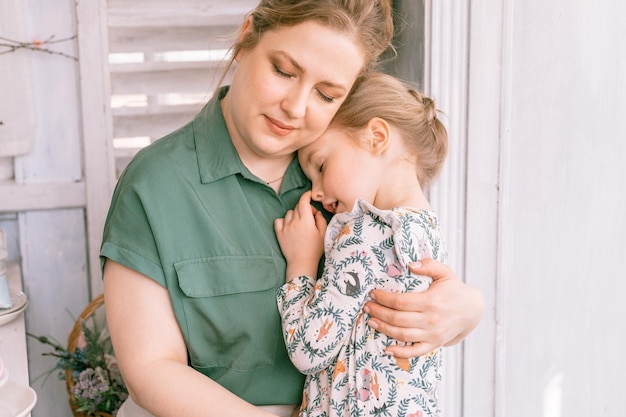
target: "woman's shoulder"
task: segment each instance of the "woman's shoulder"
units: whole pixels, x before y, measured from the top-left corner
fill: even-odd
[[[157,176],[168,175],[168,171],[179,165],[176,161],[187,159],[195,155],[193,148],[193,133],[191,124],[187,124],[179,129],[153,142],[147,146],[139,150],[133,157],[125,169],[123,176],[133,178],[147,176]]]

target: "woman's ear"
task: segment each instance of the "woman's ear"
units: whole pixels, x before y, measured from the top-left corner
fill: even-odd
[[[390,143],[390,138],[391,130],[390,126],[387,121],[383,119],[378,117],[373,117],[368,123],[367,128],[368,132],[367,132],[370,139],[370,145],[371,149],[374,153],[379,154],[386,150]]]
[[[240,30],[238,38],[238,42],[240,42],[248,36],[253,29],[253,23],[252,21],[253,17],[249,16],[244,22]],[[234,59],[238,63],[242,52],[241,48],[234,58]]]

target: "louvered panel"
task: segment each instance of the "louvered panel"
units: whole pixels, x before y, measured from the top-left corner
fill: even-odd
[[[123,170],[128,164],[136,153],[138,152],[140,148],[115,148],[114,150],[116,175],[118,178]]]
[[[220,26],[225,25],[240,26],[246,14],[258,4],[258,0],[231,0],[227,1],[189,0],[134,0],[130,2],[126,0],[109,0],[108,4],[109,12],[108,22],[110,27],[125,27],[148,26],[156,27],[189,26]]]
[[[111,27],[109,31],[110,52],[116,53],[177,51],[184,50],[195,50],[226,49],[230,47],[239,26],[188,26],[176,27],[170,26],[166,28],[160,27],[139,26],[133,27]]]
[[[109,42],[114,144],[117,174],[121,172],[137,151],[151,142],[179,128],[191,120],[210,97],[222,75],[227,59],[224,55],[233,42],[246,14],[258,4],[258,0],[108,0]]]
[[[130,94],[141,93],[149,95],[163,93],[183,93],[208,91],[219,79],[221,75],[220,63],[200,62],[177,62],[175,63],[162,63],[128,64],[128,68],[124,65],[120,65],[111,71],[111,86],[113,94]]]
[[[163,136],[179,128],[193,119],[203,104],[197,105],[161,106],[153,109],[143,108],[126,108],[114,109],[113,113],[114,121],[114,135],[119,138],[148,136],[153,140]]]

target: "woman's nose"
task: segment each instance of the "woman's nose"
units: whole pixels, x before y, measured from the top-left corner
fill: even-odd
[[[290,118],[295,119],[302,118],[306,115],[307,101],[308,95],[303,89],[299,89],[293,88],[284,98],[281,104],[281,108],[287,113]]]

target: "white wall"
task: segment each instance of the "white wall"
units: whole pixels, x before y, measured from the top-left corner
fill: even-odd
[[[622,17],[626,14],[626,3],[619,1],[511,1],[473,2],[470,17],[468,136],[467,279],[482,288],[488,297],[488,310],[484,321],[467,342],[468,360],[465,376],[465,417],[518,417],[623,416],[626,409],[626,398],[623,393],[626,370],[626,304],[623,300],[626,289],[626,73],[626,50],[618,40],[626,38]]]

